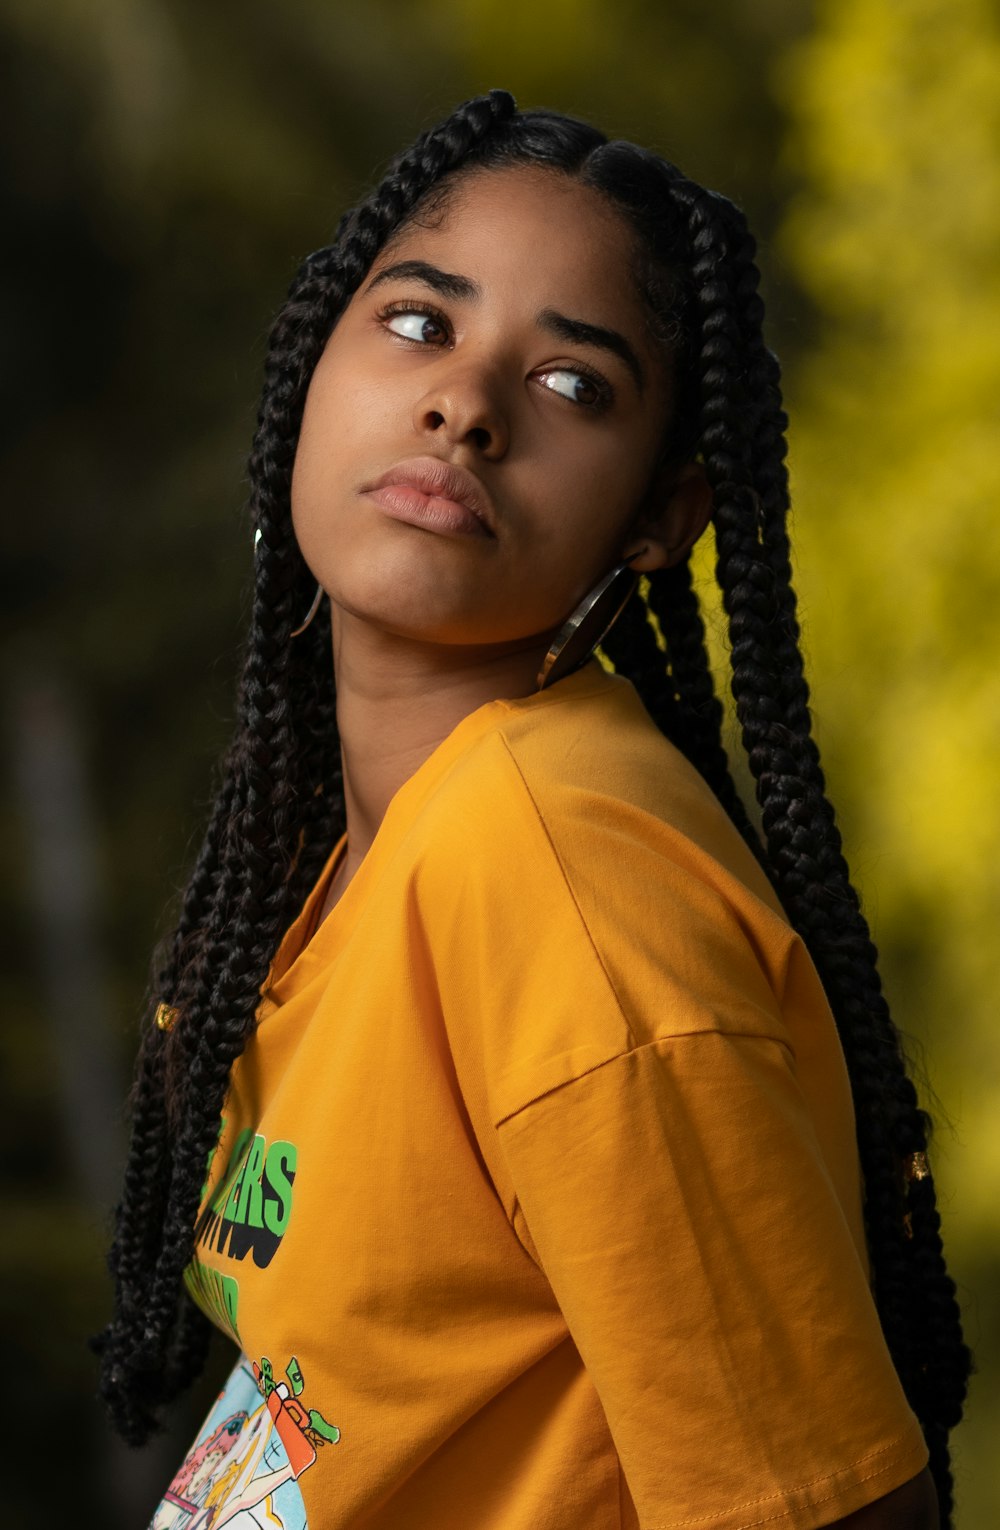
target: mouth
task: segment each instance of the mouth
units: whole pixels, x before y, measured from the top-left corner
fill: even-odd
[[[469,471],[430,455],[401,461],[375,481],[363,485],[361,492],[371,494],[391,515],[436,529],[460,531],[496,538],[495,513],[489,494],[479,479]]]

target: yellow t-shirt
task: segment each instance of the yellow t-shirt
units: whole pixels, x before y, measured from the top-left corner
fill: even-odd
[[[312,932],[343,838],[277,953],[253,1038],[236,1066],[208,1182],[188,1288],[242,1350],[231,1378],[156,1516],[157,1530],[181,1530],[212,1504],[214,1530],[231,1521],[301,1530],[720,1530],[825,1525],[917,1475],[928,1455],[885,1348],[868,1285],[851,1099],[842,1052],[818,974],[768,882],[704,781],[651,721],[631,683],[593,660],[544,692],[485,704],[463,719],[394,796],[369,852],[329,916]]]

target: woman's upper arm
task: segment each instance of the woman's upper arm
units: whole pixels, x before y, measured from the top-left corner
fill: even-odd
[[[939,1530],[939,1521],[937,1495],[928,1466],[921,1473],[895,1490],[851,1514],[832,1523],[827,1530]]]
[[[859,1255],[815,1143],[787,1048],[767,1038],[704,1033],[667,1038],[633,1050],[546,1094],[499,1124],[498,1134],[518,1200],[515,1226],[548,1279],[601,1402],[641,1524],[737,1530],[753,1523],[812,1530],[878,1501],[889,1514],[894,1492],[926,1464],[927,1449],[888,1355]],[[844,1519],[859,1530],[931,1530],[933,1519]]]
[[[885,1346],[865,1267],[850,1090],[836,1032],[819,983],[787,993],[781,956],[792,937],[772,912],[746,895],[693,844],[686,853],[670,825],[625,826],[593,797],[544,823],[506,757],[496,763],[505,785],[485,823],[479,799],[450,828],[475,836],[479,853],[457,866],[453,857],[427,856],[422,893],[457,1072],[481,1118],[484,1151],[519,1239],[546,1277],[600,1403],[639,1522],[663,1530],[743,1530],[749,1523],[812,1530],[878,1500],[919,1474],[928,1453]]]

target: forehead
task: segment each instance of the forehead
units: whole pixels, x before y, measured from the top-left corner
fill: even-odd
[[[633,325],[643,327],[642,305],[630,270],[634,235],[624,218],[597,192],[562,173],[533,165],[480,170],[461,175],[445,187],[444,202],[418,213],[379,254],[370,275],[401,259],[419,256],[447,271],[474,278],[488,295],[518,297],[522,302],[554,306],[596,322],[631,319]]]

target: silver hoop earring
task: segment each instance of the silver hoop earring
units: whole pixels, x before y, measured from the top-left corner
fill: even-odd
[[[638,585],[640,574],[630,568],[630,563],[648,549],[642,548],[617,565],[586,595],[563,625],[548,652],[537,677],[537,689],[541,690],[578,669],[589,659],[593,650],[608,633]]]
[[[297,637],[308,627],[316,615],[325,592],[318,582],[316,591],[310,608],[302,624],[290,633],[291,638]]]

